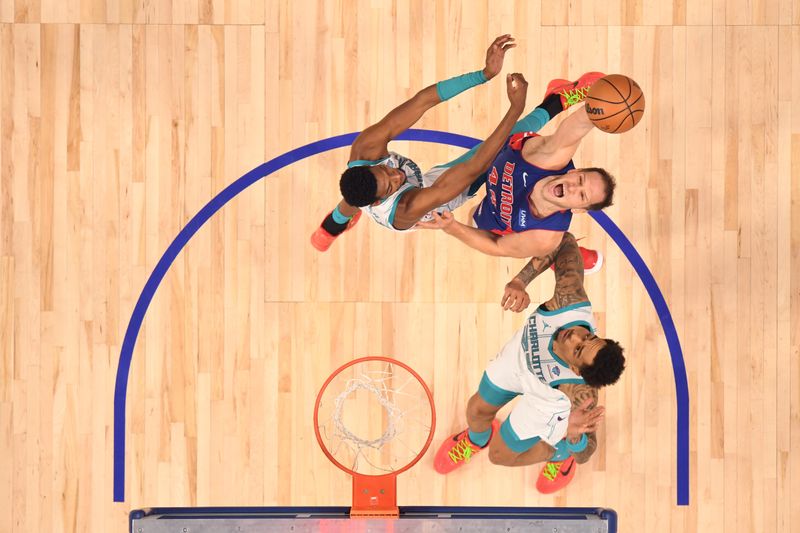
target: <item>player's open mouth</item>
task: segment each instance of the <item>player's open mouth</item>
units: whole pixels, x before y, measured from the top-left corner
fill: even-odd
[[[562,198],[564,195],[564,188],[563,184],[558,184],[553,187],[553,195],[558,198]]]

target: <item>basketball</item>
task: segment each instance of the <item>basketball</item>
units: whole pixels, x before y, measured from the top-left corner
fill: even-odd
[[[607,133],[623,133],[634,127],[643,116],[645,105],[645,99],[642,91],[638,84],[629,77],[619,74],[611,74],[598,80],[590,87],[586,100],[586,111],[593,124],[598,128]]]

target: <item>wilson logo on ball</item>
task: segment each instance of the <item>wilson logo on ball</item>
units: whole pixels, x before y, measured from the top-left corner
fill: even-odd
[[[603,115],[605,111],[601,108],[597,107],[591,107],[588,103],[586,106],[586,110],[587,114],[592,115]]]

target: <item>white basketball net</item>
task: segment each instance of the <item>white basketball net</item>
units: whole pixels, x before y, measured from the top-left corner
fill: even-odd
[[[430,432],[432,415],[430,405],[423,388],[414,376],[398,365],[380,361],[368,361],[353,366],[340,373],[329,385],[320,404],[319,422],[321,435],[329,452],[342,464],[361,474],[374,475],[386,474],[398,470],[413,460],[422,449]]]

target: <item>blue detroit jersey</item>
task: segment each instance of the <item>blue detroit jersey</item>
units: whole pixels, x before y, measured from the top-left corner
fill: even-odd
[[[523,132],[512,136],[495,159],[486,179],[486,195],[478,206],[473,218],[478,228],[502,234],[538,229],[561,231],[568,230],[573,214],[568,210],[556,213],[544,218],[537,218],[530,210],[528,196],[537,182],[548,176],[564,174],[575,167],[572,160],[561,170],[544,170],[525,161],[522,156],[522,147],[526,139],[537,135],[533,133]]]

